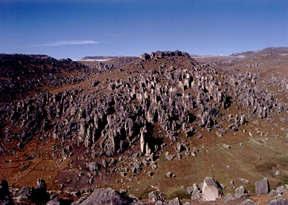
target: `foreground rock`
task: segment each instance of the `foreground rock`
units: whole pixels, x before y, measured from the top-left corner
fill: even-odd
[[[268,205],[288,205],[288,199],[278,198],[280,199],[274,199],[269,202]]]
[[[219,198],[221,197],[222,191],[220,186],[214,179],[210,177],[206,177],[203,182],[202,193],[202,199],[205,201],[215,201]]]
[[[270,189],[269,187],[269,183],[267,178],[263,178],[263,179],[256,182],[255,183],[255,190],[256,194],[260,195],[263,194],[268,194]]]
[[[256,205],[256,203],[250,199],[248,199],[244,200],[244,201],[239,204],[241,205]]]
[[[100,188],[102,189],[97,189],[84,201],[79,205],[128,205],[132,203],[133,201],[133,199],[114,190],[110,188],[104,189]]]

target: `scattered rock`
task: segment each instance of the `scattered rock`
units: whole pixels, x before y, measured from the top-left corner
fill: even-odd
[[[192,200],[197,200],[201,199],[202,196],[200,188],[196,185],[198,184],[193,184],[193,190],[191,194],[191,200],[194,201]]]
[[[176,175],[172,172],[168,171],[170,172],[168,172],[164,175],[168,178],[176,177]]]
[[[202,199],[205,201],[214,201],[221,197],[222,191],[220,186],[214,179],[210,177],[206,177],[203,182],[202,191]]]
[[[22,187],[18,192],[16,197],[16,201],[19,202],[27,200],[30,200],[32,195],[32,188],[28,187]]]
[[[61,205],[61,203],[58,199],[55,199],[48,201],[46,205]]]
[[[226,195],[225,196],[223,200],[225,204],[229,203],[234,200],[235,200],[235,197],[230,193],[229,193]]]
[[[171,200],[168,201],[167,205],[181,205],[180,200],[177,198],[179,197],[175,198]]]
[[[231,145],[225,144],[221,145],[226,149],[231,149]]]
[[[235,189],[235,193],[234,194],[235,198],[239,199],[247,196],[247,192],[245,188],[243,187],[245,186],[239,186],[239,187]]]
[[[163,202],[165,199],[164,194],[158,191],[153,191],[148,194],[148,198],[150,202],[154,202],[159,201]]]

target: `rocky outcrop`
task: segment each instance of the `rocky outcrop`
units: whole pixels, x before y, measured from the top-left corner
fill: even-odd
[[[199,125],[209,130],[214,129],[231,129],[237,131],[242,125],[248,121],[251,115],[256,115],[260,117],[267,117],[270,112],[279,108],[280,105],[273,96],[258,88],[250,85],[256,79],[252,74],[227,76],[209,67],[203,68],[195,63],[192,59],[188,58],[192,65],[188,68],[161,67],[157,70],[147,70],[132,78],[108,82],[111,91],[106,90],[100,94],[96,89],[97,95],[91,95],[80,89],[71,90],[54,94],[43,92],[36,96],[5,104],[0,107],[0,119],[2,125],[12,124],[20,131],[16,132],[9,126],[2,128],[3,135],[6,141],[13,136],[20,141],[17,148],[21,148],[37,134],[58,139],[64,142],[68,140],[91,150],[91,156],[103,155],[112,156],[125,151],[139,140],[139,151],[145,155],[149,155],[158,150],[160,141],[153,136],[154,125],[160,126],[170,140],[176,140],[180,133],[195,134],[195,128]],[[247,113],[240,113],[227,118],[229,126],[222,128],[218,126],[217,120],[221,113],[233,104],[245,107]],[[178,52],[157,52],[150,55],[155,58],[176,57],[186,57],[186,53]],[[6,149],[2,147],[2,152]]]
[[[160,59],[166,57],[178,57],[182,56],[185,57],[189,57],[191,56],[187,53],[179,51],[157,51],[155,52],[150,53],[152,54],[145,53],[140,56],[140,58],[144,60],[155,59]]]
[[[92,194],[84,201],[81,203],[79,204],[82,205],[127,205],[132,204],[133,200],[133,199],[123,194],[121,194],[110,188],[106,188],[108,189],[98,189],[94,190]]]
[[[222,193],[220,185],[212,178],[210,177],[206,177],[203,182],[202,189],[202,199],[205,201],[215,201],[220,198]]]
[[[255,190],[256,194],[260,195],[261,194],[268,194],[270,190],[269,183],[267,178],[264,178],[256,182],[255,183]]]

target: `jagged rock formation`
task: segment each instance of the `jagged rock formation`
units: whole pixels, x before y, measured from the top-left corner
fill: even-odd
[[[272,95],[256,87],[256,77],[250,73],[242,75],[227,75],[207,66],[203,67],[182,52],[157,52],[151,54],[150,62],[152,58],[172,58],[183,57],[186,61],[190,62],[190,66],[177,68],[173,66],[161,65],[158,69],[144,70],[146,71],[137,70],[137,74],[126,79],[110,80],[106,83],[100,81],[100,86],[90,92],[80,89],[66,91],[58,94],[43,93],[14,102],[4,104],[0,107],[2,130],[5,141],[9,142],[12,136],[18,140],[18,148],[22,147],[36,135],[41,138],[52,137],[63,142],[68,141],[85,147],[91,151],[91,156],[112,156],[118,153],[122,153],[135,143],[139,143],[139,150],[144,154],[149,155],[159,149],[160,145],[153,135],[153,127],[160,126],[170,140],[175,141],[180,133],[188,134],[194,127],[212,129],[217,129],[222,132],[226,129],[236,130],[248,120],[254,114],[261,118],[267,117],[271,111],[282,111],[282,107]],[[217,121],[223,111],[232,105],[244,108],[242,113],[228,116],[229,127],[223,127]],[[18,128],[16,133],[13,128]]]
[[[20,61],[12,66],[11,60],[7,60],[6,68],[15,68],[15,72],[7,74],[2,73],[0,84],[6,86],[1,93],[0,116],[0,156],[11,156],[20,150],[24,150],[29,143],[34,140],[38,142],[51,140],[55,143],[51,149],[51,156],[55,159],[73,159],[68,166],[79,170],[78,177],[85,176],[89,186],[94,184],[97,176],[102,177],[101,171],[112,175],[116,174],[123,177],[138,175],[149,166],[152,170],[146,174],[152,177],[163,150],[166,151],[164,157],[166,161],[179,160],[183,155],[197,157],[199,148],[189,146],[187,142],[191,139],[201,139],[210,137],[199,133],[215,133],[219,138],[228,132],[236,133],[243,126],[250,123],[250,119],[263,119],[268,118],[275,113],[287,111],[276,96],[259,82],[259,76],[251,72],[232,73],[215,68],[208,64],[199,63],[186,53],[178,51],[172,52],[158,52],[144,55],[118,68],[101,69],[86,66],[67,60],[60,61],[44,56],[16,56]],[[212,179],[206,179],[203,187],[195,184],[189,188],[189,195],[192,201],[202,199],[213,200],[221,196],[220,189],[216,183],[210,183]],[[23,190],[22,197],[37,201],[34,193],[40,194],[45,203],[51,204],[56,203],[58,199],[49,199],[45,183],[40,180],[36,188]],[[233,187],[234,194],[226,201],[245,198],[247,194],[244,186]],[[23,86],[19,91],[34,91],[31,95],[21,96],[18,91],[14,93],[7,88],[6,77],[13,81],[12,91],[18,86]],[[166,180],[177,179],[178,175],[174,170],[166,170],[163,174]],[[152,192],[149,196],[153,202],[160,201],[165,201],[162,194],[157,192]],[[259,184],[259,193],[268,192],[265,185]],[[222,147],[226,150],[230,150],[232,146],[225,142]],[[180,203],[178,198],[174,198],[170,203]],[[12,102],[4,97],[11,94]],[[206,191],[207,187],[212,189],[212,195]],[[121,197],[113,192],[112,196]],[[10,59],[9,55],[1,58]],[[62,74],[70,72],[69,76]],[[32,67],[28,69],[26,63]],[[26,87],[26,81],[30,86]],[[128,157],[124,159],[125,153]]]
[[[63,141],[67,139],[92,150],[93,156],[104,154],[108,156],[123,152],[132,144],[139,139],[141,153],[148,154],[157,150],[158,145],[154,143],[152,132],[153,127],[157,122],[167,134],[170,140],[175,140],[180,132],[188,133],[192,126],[199,125],[208,129],[215,128],[220,128],[217,119],[221,114],[221,110],[226,109],[233,104],[245,107],[262,118],[267,117],[272,110],[281,110],[281,107],[273,96],[254,86],[257,78],[249,73],[239,76],[227,76],[209,67],[202,67],[182,53],[159,53],[151,54],[158,58],[169,56],[184,56],[192,63],[190,67],[184,68],[167,67],[163,64],[158,70],[148,70],[125,80],[108,81],[108,89],[96,97],[93,93],[89,94],[82,90],[73,90],[53,95],[49,93],[41,93],[37,96],[2,105],[0,110],[2,124],[10,124],[21,129],[21,133],[14,133],[7,126],[4,135],[9,142],[9,136],[15,136],[19,141],[20,148],[37,133],[43,136],[52,136]],[[249,117],[247,113],[240,113],[229,118],[229,128],[237,130]]]

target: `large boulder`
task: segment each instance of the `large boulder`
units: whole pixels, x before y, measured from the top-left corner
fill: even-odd
[[[221,195],[222,191],[220,186],[214,179],[210,177],[206,177],[203,182],[202,191],[202,199],[205,201],[214,201],[221,197]]]
[[[267,178],[264,178],[260,180],[255,182],[255,190],[256,194],[260,195],[263,194],[268,194],[270,189],[269,187],[269,183]]]
[[[133,201],[133,199],[129,198],[129,197],[114,190],[110,188],[105,188],[107,189],[101,188],[94,190],[94,191],[87,199],[80,204],[81,205],[128,205],[132,203]]]

